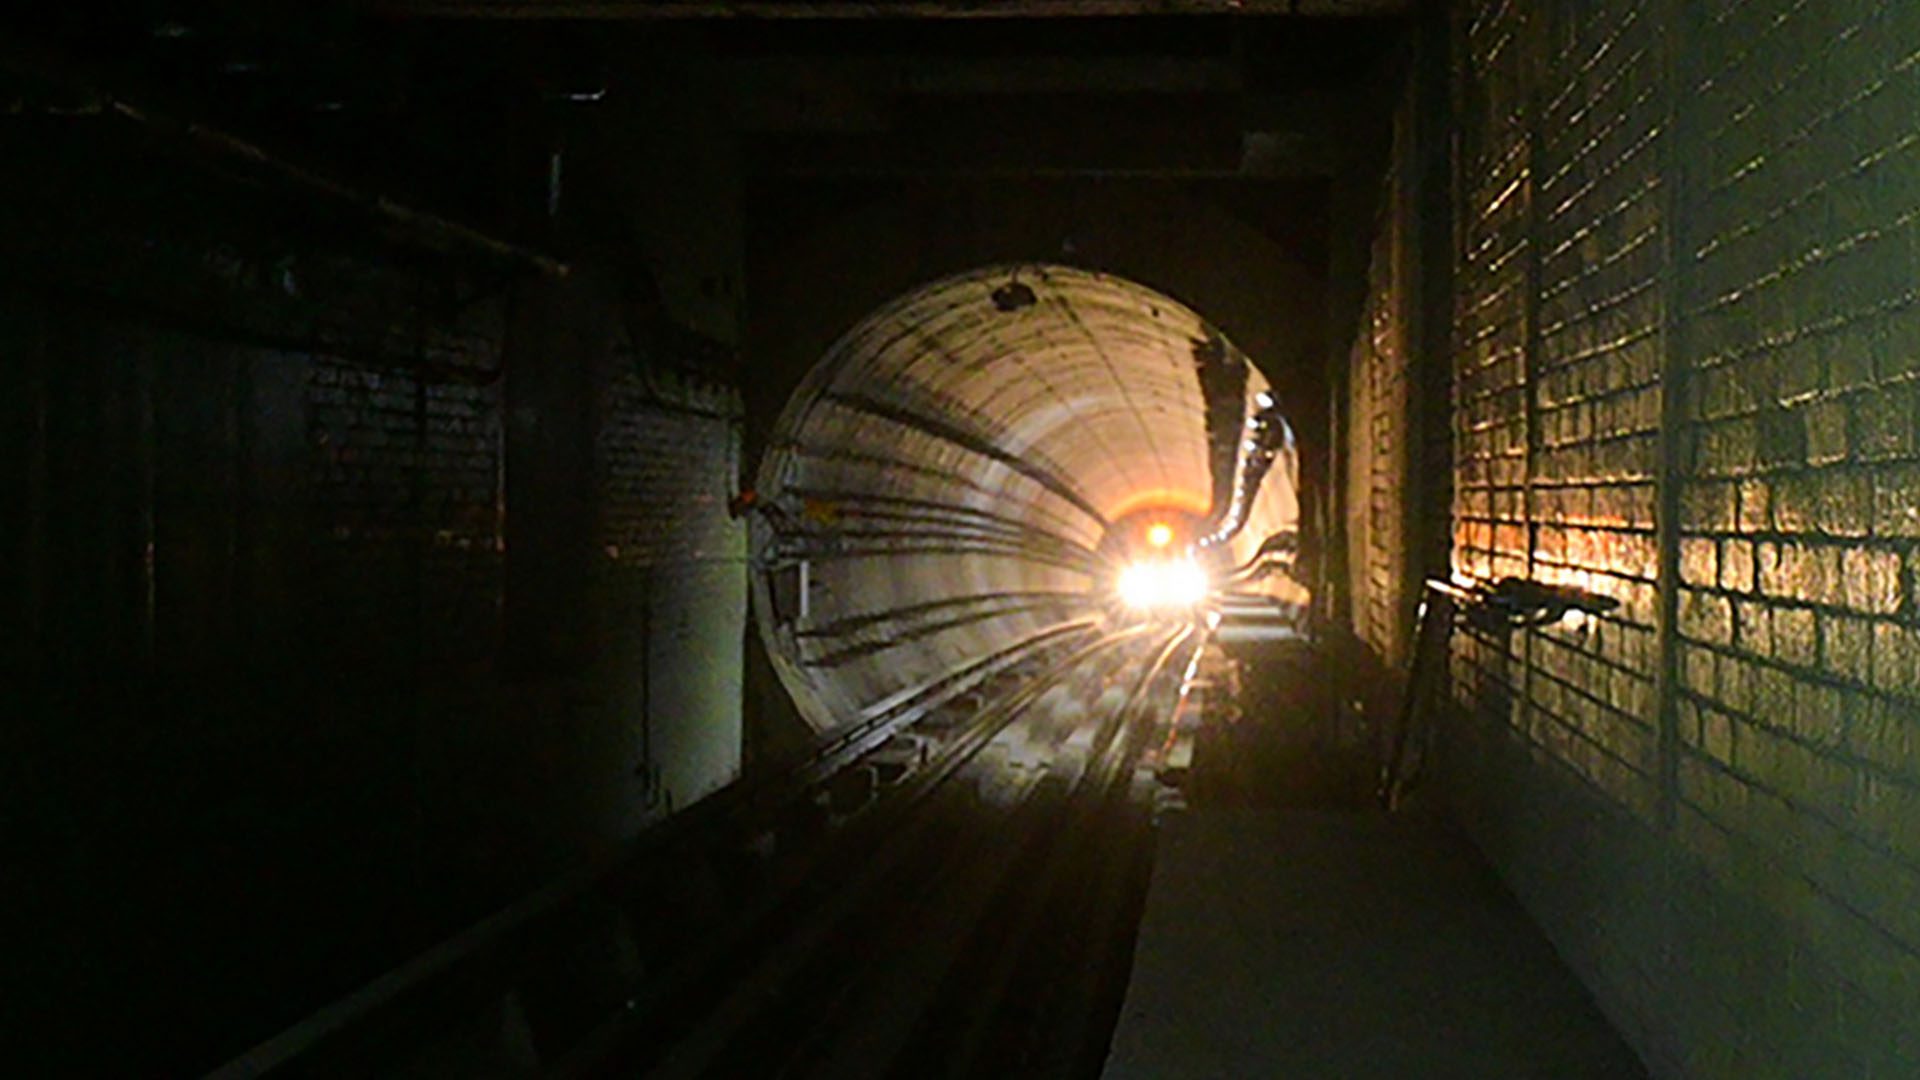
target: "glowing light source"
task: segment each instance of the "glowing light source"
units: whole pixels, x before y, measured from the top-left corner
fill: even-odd
[[[1165,548],[1172,542],[1174,534],[1171,526],[1163,522],[1155,522],[1146,530],[1146,539],[1148,544],[1156,548]]]
[[[1206,598],[1210,585],[1206,572],[1190,558],[1177,560],[1140,562],[1127,566],[1117,578],[1116,588],[1121,601],[1129,607],[1142,610],[1190,607],[1197,605]]]

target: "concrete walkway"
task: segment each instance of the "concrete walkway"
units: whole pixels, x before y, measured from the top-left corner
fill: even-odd
[[[1466,842],[1443,828],[1376,816],[1325,812],[1196,810],[1165,820],[1129,986],[1104,1075],[1112,1080],[1369,1078],[1560,1079],[1641,1077],[1644,1071],[1527,917]]]

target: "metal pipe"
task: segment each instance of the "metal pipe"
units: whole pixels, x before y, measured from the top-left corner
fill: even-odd
[[[999,446],[989,440],[944,421],[862,394],[832,392],[821,395],[820,400],[870,415],[929,435],[1009,467],[1084,512],[1104,529],[1111,524],[1090,500],[1065,478]]]
[[[909,512],[822,500],[806,499],[802,505],[827,509],[827,519],[814,527],[803,516],[776,504],[766,504],[776,546],[807,551],[816,542],[831,543],[853,537],[872,539],[903,538],[932,538],[1002,544],[1055,558],[1092,565],[1100,560],[1100,554],[1084,544],[1048,531],[1003,521],[942,519]],[[841,518],[849,519],[851,524],[839,524]]]
[[[1212,531],[1196,543],[1202,549],[1230,541],[1243,528],[1252,503],[1279,453],[1293,445],[1293,434],[1273,398],[1266,397],[1257,412],[1246,423],[1238,483],[1235,487],[1232,501],[1223,518]]]
[[[860,658],[902,646],[939,633],[995,619],[1069,606],[1091,607],[1090,601],[1085,597],[1048,601],[1039,601],[970,614],[919,626],[890,635],[887,639],[847,646],[821,657],[800,660],[803,666],[819,668],[836,667]]]
[[[1096,568],[1090,561],[1065,558],[1051,553],[1036,551],[1013,545],[978,542],[929,542],[925,543],[875,543],[815,548],[782,547],[774,553],[773,561],[821,561],[931,554],[962,555],[985,555],[1026,561],[1084,574],[1095,574]],[[863,540],[914,540],[918,537],[894,533],[863,533],[854,535]]]
[[[1281,564],[1284,556],[1284,563],[1289,569],[1293,566],[1297,548],[1297,534],[1292,531],[1270,534],[1248,560],[1221,577],[1219,587],[1223,588],[1257,579]]]
[[[776,555],[803,559],[832,557],[845,551],[848,542],[903,542],[917,550],[948,543],[999,552],[1013,558],[1029,558],[1039,562],[1094,572],[1101,566],[1100,556],[1084,549],[1062,548],[1038,538],[1030,539],[969,530],[910,527],[840,527],[818,534],[778,537],[774,551]]]
[[[883,612],[844,617],[831,622],[796,631],[795,636],[802,639],[844,636],[892,621],[915,618],[923,614],[931,614],[956,608],[988,603],[1036,601],[1047,599],[1065,600],[1084,597],[1083,593],[1052,590],[1020,590],[952,597],[887,610]]]
[[[837,507],[854,506],[864,516],[885,520],[924,521],[930,524],[953,524],[957,526],[1032,536],[1064,548],[1081,550],[1090,556],[1096,554],[1095,549],[1077,539],[1021,519],[981,508],[936,500],[838,490],[789,487],[782,494],[802,499],[826,503]]]
[[[1192,341],[1193,365],[1202,400],[1209,455],[1210,503],[1208,516],[1198,532],[1208,536],[1221,527],[1234,504],[1246,407],[1246,391],[1249,375],[1247,360],[1216,333],[1209,332],[1206,337]]]
[[[771,449],[787,451],[797,458],[803,457],[832,464],[871,466],[882,471],[904,473],[916,478],[924,477],[967,491],[977,493],[996,502],[1007,502],[1007,491],[988,486],[971,477],[952,471],[881,454],[820,446],[793,440],[786,440],[775,444]],[[1020,505],[1034,517],[1047,519],[1049,530],[1073,530],[1073,521],[1041,503],[1025,502]]]

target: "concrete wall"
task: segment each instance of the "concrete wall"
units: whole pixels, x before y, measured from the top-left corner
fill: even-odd
[[[724,513],[735,482],[739,406],[726,386],[666,373],[678,358],[629,352],[593,278],[547,286],[493,263],[407,246],[302,195],[231,184],[97,128],[75,127],[58,139],[10,129],[0,307],[0,580],[0,814],[8,835],[10,982],[35,994],[7,1005],[0,1052],[10,1062],[58,1061],[62,1072],[137,1061],[151,1072],[195,1072],[371,977],[555,870],[582,861],[729,779],[738,767],[740,650],[745,595],[742,532]],[[523,595],[573,580],[584,599],[574,624],[515,623],[515,565]],[[598,341],[529,324],[538,312],[598,313]],[[108,180],[137,170],[148,182],[132,192]],[[516,487],[557,491],[544,505]]]
[[[1659,1076],[1914,1076],[1920,1065],[1920,545],[1920,435],[1915,425],[1920,328],[1914,283],[1920,168],[1912,121],[1920,107],[1920,9],[1904,3],[1462,1],[1453,5],[1456,130],[1453,375],[1453,571],[1482,580],[1514,574],[1575,583],[1620,599],[1619,612],[1583,629],[1558,626],[1506,637],[1456,634],[1453,673],[1460,712],[1447,723],[1448,791],[1477,838]],[[1363,367],[1383,353],[1372,330],[1357,352]],[[1387,490],[1369,465],[1355,488]]]

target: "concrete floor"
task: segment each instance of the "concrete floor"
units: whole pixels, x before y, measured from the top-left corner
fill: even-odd
[[[1362,813],[1203,809],[1171,816],[1164,822],[1128,991],[1104,1074],[1114,1080],[1185,1078],[1556,1078],[1639,1078],[1645,1072],[1538,931],[1465,840],[1438,826]]]

